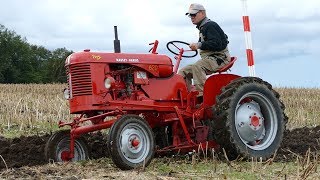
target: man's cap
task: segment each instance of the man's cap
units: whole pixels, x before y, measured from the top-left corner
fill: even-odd
[[[204,12],[205,9],[203,5],[195,3],[191,4],[188,11],[185,15],[191,14],[195,14],[201,10],[203,10]]]

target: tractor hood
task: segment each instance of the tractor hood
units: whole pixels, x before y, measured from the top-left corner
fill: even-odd
[[[77,52],[72,54],[68,56],[65,62],[66,66],[74,64],[83,63],[95,63],[93,62],[102,63],[106,63],[137,64],[145,64],[164,65],[168,65],[172,66],[172,62],[170,58],[169,57],[165,55],[151,54],[137,54],[117,53],[113,53],[95,52],[91,52],[88,50],[83,51],[85,52]]]

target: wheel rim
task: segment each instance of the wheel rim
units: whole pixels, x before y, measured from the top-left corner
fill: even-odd
[[[249,148],[255,150],[263,150],[269,147],[273,142],[276,136],[278,128],[277,117],[277,113],[270,100],[264,95],[260,93],[256,92],[251,92],[242,96],[242,98],[238,101],[237,106],[235,112],[235,125],[238,135],[243,143]]]
[[[57,156],[57,161],[60,162],[70,161],[69,157],[70,151],[70,139],[68,138],[64,138],[66,139],[63,139],[58,143],[56,152]],[[86,159],[86,155],[84,147],[76,140],[75,142],[74,153],[74,158],[70,160],[73,161],[77,161],[84,160]]]
[[[131,123],[131,124],[126,125],[121,132],[121,135],[119,139],[120,144],[120,148],[123,155],[129,162],[134,163],[139,163],[143,161],[147,156],[150,150],[149,146],[151,142],[146,130],[139,124],[135,123]]]

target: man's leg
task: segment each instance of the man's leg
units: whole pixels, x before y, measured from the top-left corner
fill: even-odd
[[[219,65],[214,57],[203,55],[202,54],[202,59],[198,61],[194,64],[192,68],[194,84],[196,88],[199,92],[199,95],[197,96],[202,96],[203,94],[203,90],[204,84],[207,78],[206,77],[206,76],[215,72],[221,67],[225,64],[223,64]]]
[[[206,80],[206,75],[208,75],[214,73],[230,61],[230,55],[227,47],[225,50],[221,52],[221,55],[217,57],[209,55],[212,53],[210,53],[200,52],[201,58],[203,59],[198,60],[192,67],[192,72],[193,76],[194,84],[196,88],[199,92],[199,96],[203,96],[203,90],[204,84]],[[218,59],[216,58],[220,58],[223,59],[222,62],[218,63]]]
[[[204,67],[207,71],[207,75],[214,73],[219,69],[229,63],[231,59],[228,49],[227,47],[226,49],[212,56],[210,52],[206,53],[207,52],[200,52],[200,53],[202,60],[202,67]]]
[[[206,80],[206,73],[204,68],[205,62],[203,60],[199,60],[193,65],[192,69],[194,84],[196,88],[197,92],[198,90],[199,92],[198,96],[203,96],[203,87]]]
[[[186,85],[189,91],[191,90],[192,82],[192,76],[193,78],[192,71],[192,66],[194,65],[188,65],[178,71],[178,74],[184,77],[185,81],[186,81]]]

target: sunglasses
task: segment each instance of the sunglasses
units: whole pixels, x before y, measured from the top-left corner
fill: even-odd
[[[194,17],[199,13],[199,10],[197,13],[193,14],[188,14],[188,17],[191,17],[189,18]]]

